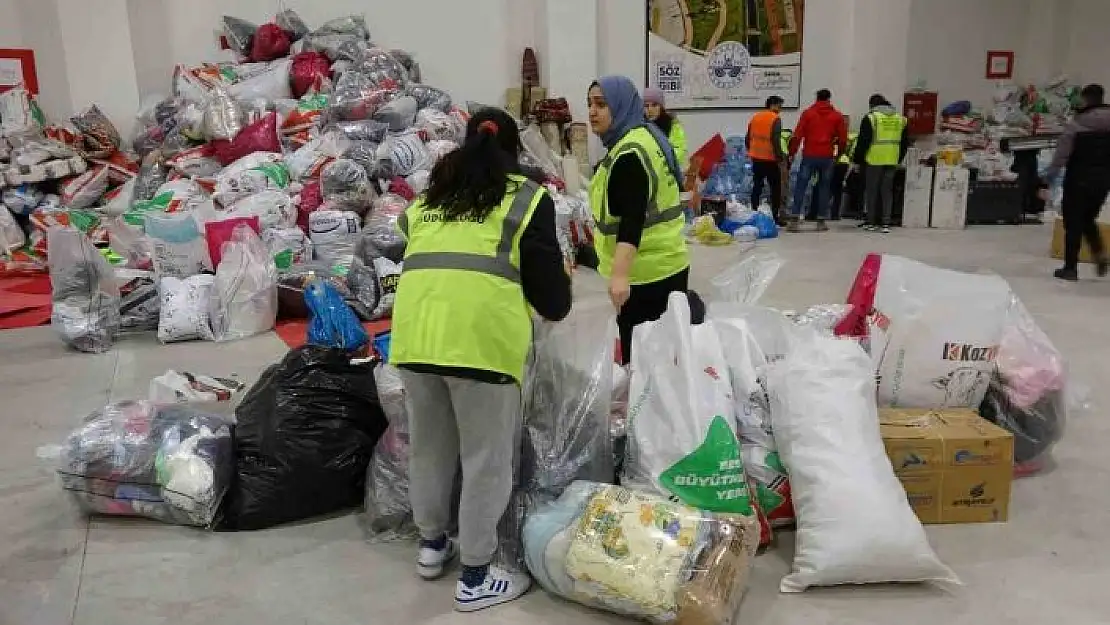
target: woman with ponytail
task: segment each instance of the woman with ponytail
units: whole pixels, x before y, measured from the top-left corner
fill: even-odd
[[[421,540],[416,571],[425,579],[439,579],[456,556],[461,556],[462,574],[456,588],[456,610],[470,612],[510,601],[528,591],[529,577],[490,565],[498,544],[497,525],[509,502],[513,483],[513,465],[522,417],[521,386],[532,339],[532,310],[552,322],[564,319],[571,307],[570,278],[557,241],[554,202],[545,189],[522,174],[518,159],[523,148],[515,121],[503,111],[485,108],[470,119],[465,144],[442,159],[432,171],[429,189],[402,216],[397,224],[408,242],[394,310],[390,362],[401,370],[410,414],[410,499]],[[457,467],[462,464],[462,490],[458,513],[458,544],[448,537]]]

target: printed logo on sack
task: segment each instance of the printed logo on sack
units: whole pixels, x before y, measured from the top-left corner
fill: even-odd
[[[688,506],[714,512],[753,515],[754,510],[738,442],[732,428],[722,416],[716,416],[711,423],[703,443],[691,453],[660,474],[658,478],[658,483]]]
[[[971,362],[989,362],[995,360],[998,350],[998,346],[978,346],[970,344],[958,343],[945,343],[943,347],[942,359],[948,361]]]
[[[979,483],[968,490],[968,497],[959,499],[952,502],[952,507],[964,507],[968,508],[987,507],[995,505],[996,497],[986,497],[985,483]]]
[[[748,51],[742,44],[732,41],[719,44],[713,50],[708,57],[707,70],[711,83],[719,89],[730,90],[739,87],[744,81],[751,69],[751,59]]]
[[[918,508],[927,508],[933,505],[934,501],[934,496],[930,493],[908,493],[907,496],[911,507]]]

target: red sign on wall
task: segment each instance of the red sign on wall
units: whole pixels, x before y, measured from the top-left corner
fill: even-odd
[[[0,94],[22,85],[33,95],[38,95],[39,87],[35,62],[34,51],[29,49],[0,49]]]

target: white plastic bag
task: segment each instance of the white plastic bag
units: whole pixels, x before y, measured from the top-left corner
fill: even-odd
[[[224,206],[228,206],[247,196],[264,191],[286,189],[290,182],[290,174],[284,163],[280,154],[263,152],[256,152],[240,159],[226,168],[218,175],[213,200]]]
[[[684,293],[671,293],[666,311],[659,320],[638,326],[635,331],[629,402],[629,447],[624,484],[676,496],[685,504],[708,511],[755,516],[735,430],[736,417],[734,396],[727,363],[714,325],[710,321],[692,326],[689,303]]]
[[[257,74],[230,87],[228,92],[239,101],[261,99],[269,101],[283,99],[288,99],[293,97],[290,80],[290,72],[292,65],[292,58],[273,61],[266,70]]]
[[[63,205],[68,209],[85,209],[97,204],[108,189],[109,181],[109,171],[106,166],[95,167],[76,177],[64,183],[60,188]]]
[[[223,245],[221,261],[216,273],[213,300],[214,308],[211,321],[214,336],[217,341],[239,340],[265,332],[273,328],[277,313],[277,271],[274,261],[265,245],[253,229],[246,225],[238,225],[232,233],[232,239]]]
[[[213,340],[210,322],[211,301],[216,277],[209,274],[192,275],[184,280],[174,277],[163,277],[159,284],[161,303],[158,338],[163,343],[192,340]]]
[[[309,235],[312,242],[314,255],[317,260],[333,263],[353,258],[359,237],[361,219],[355,212],[330,210],[317,210],[309,215]]]
[[[373,319],[380,319],[391,315],[396,297],[396,293],[403,267],[401,263],[395,263],[384,257],[373,258],[373,265],[378,284],[378,292],[379,296],[378,303],[373,313]]]
[[[293,199],[283,190],[265,190],[241,198],[221,212],[224,219],[257,216],[259,220],[260,227],[264,230],[275,228],[287,228],[295,225],[297,216],[297,209]]]
[[[149,213],[145,219],[145,231],[153,246],[153,255],[154,269],[159,277],[169,277],[186,278],[195,275],[211,267],[205,238],[199,223],[192,213],[175,213],[171,214]]]
[[[0,205],[0,256],[6,255],[17,249],[24,246],[26,242],[25,234],[22,229],[15,220],[11,212],[4,206]]]
[[[879,368],[879,404],[897,407],[926,408],[979,407],[990,383],[1011,300],[1011,289],[1004,279],[996,275],[977,275],[942,269],[897,256],[883,255],[874,300],[875,312],[889,320],[885,346],[873,337],[871,349]]]
[[[781,581],[781,592],[799,592],[813,586],[899,582],[958,582],[954,574],[935,555],[887,456],[880,433],[873,372],[868,356],[856,342],[814,333],[768,370],[767,385],[776,440],[791,480],[798,527],[793,572]]]

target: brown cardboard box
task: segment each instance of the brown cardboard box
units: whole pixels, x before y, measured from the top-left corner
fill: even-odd
[[[1007,520],[1013,469],[1013,435],[969,410],[952,410],[938,411],[903,409],[883,409],[880,414],[881,430],[887,453],[914,509],[924,524],[1002,522]]]
[[[1055,259],[1064,259],[1064,230],[1062,218],[1057,217],[1055,221],[1053,230],[1053,234],[1051,244],[1051,257]],[[1081,247],[1079,261],[1085,263],[1090,263],[1094,262],[1087,242],[1084,238]],[[1098,226],[1104,240],[1110,240],[1110,224],[1098,222]]]

